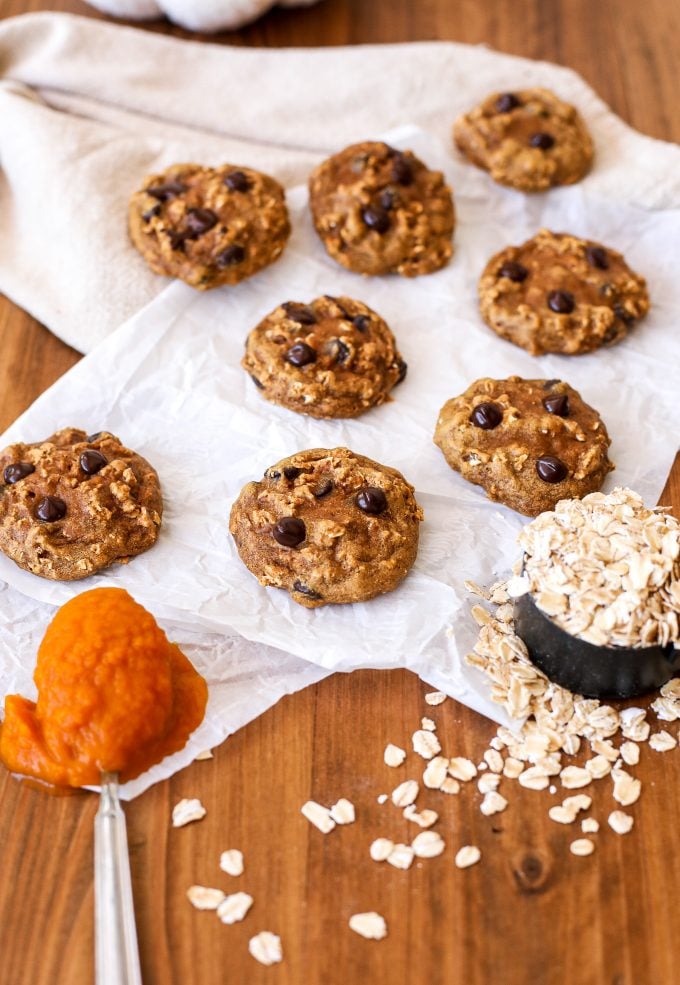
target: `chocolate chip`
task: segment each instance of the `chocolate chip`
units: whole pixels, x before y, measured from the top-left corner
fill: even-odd
[[[400,359],[397,363],[399,374],[396,383],[401,383],[405,378],[407,374],[408,369],[408,365],[404,360]]]
[[[387,499],[383,490],[378,487],[366,486],[358,492],[355,500],[358,507],[364,512],[370,515],[378,515],[383,513],[387,508]]]
[[[353,318],[352,323],[354,328],[363,333],[367,332],[370,324],[370,317],[364,314],[360,314]]]
[[[373,205],[368,207],[363,210],[362,217],[365,224],[371,229],[381,234],[387,231],[390,225],[389,217],[387,213],[381,206]]]
[[[313,492],[314,497],[318,499],[325,497],[332,491],[334,484],[332,480],[328,478],[324,478]]]
[[[264,389],[264,384],[261,383],[254,375],[250,374],[249,374],[251,379],[258,389]]]
[[[281,472],[277,470],[266,470],[264,476],[272,480],[278,480],[281,476]]]
[[[608,269],[609,263],[607,252],[601,246],[588,246],[585,251],[585,255],[588,262],[591,266],[601,269]]]
[[[238,244],[234,243],[227,247],[216,257],[215,261],[218,268],[223,268],[241,263],[245,258],[245,248]]]
[[[68,510],[66,504],[61,498],[54,496],[44,496],[38,504],[36,511],[37,518],[45,522],[55,522],[63,518]]]
[[[543,400],[543,404],[547,412],[563,418],[568,417],[570,412],[568,394],[560,394],[553,396],[547,397]]]
[[[187,233],[173,230],[168,230],[167,234],[169,238],[171,247],[174,250],[184,250]]]
[[[142,218],[144,222],[149,222],[153,217],[157,217],[162,211],[160,204],[158,204],[148,210],[142,214]]]
[[[490,430],[494,429],[501,423],[503,416],[503,409],[496,404],[491,402],[484,402],[477,405],[473,410],[469,418],[470,422],[476,426],[485,430]]]
[[[104,435],[108,435],[110,432],[100,431],[87,435],[86,440],[88,443],[92,443],[100,439]]]
[[[250,186],[250,181],[247,175],[243,171],[235,170],[225,176],[224,183],[231,191],[238,192],[245,192],[249,190]]]
[[[187,237],[197,238],[214,227],[218,221],[218,217],[215,212],[209,209],[197,208],[187,210],[186,219]]]
[[[294,321],[300,324],[317,324],[317,316],[311,307],[307,305],[295,302],[285,302],[282,306],[289,318]]]
[[[306,536],[306,528],[304,523],[301,519],[290,516],[282,518],[275,523],[272,529],[272,534],[274,538],[280,545],[288,547],[295,547],[304,541]]]
[[[567,477],[568,473],[567,465],[558,458],[553,456],[543,456],[536,461],[536,470],[539,478],[545,482],[553,484],[561,482]]]
[[[297,367],[301,367],[315,362],[317,357],[316,350],[306,343],[302,342],[298,342],[291,346],[286,352],[284,357],[288,363]]]
[[[544,132],[540,132],[530,135],[529,142],[530,146],[536,148],[543,150],[550,149],[555,144],[555,139],[551,134]]]
[[[171,181],[147,188],[146,193],[157,199],[161,202],[165,202],[187,191],[189,187],[178,181]]]
[[[623,306],[619,305],[615,305],[613,309],[615,315],[627,325],[629,326],[634,323],[635,319],[634,315],[628,312]]]
[[[407,158],[402,153],[397,151],[392,159],[391,176],[392,180],[403,186],[409,186],[413,181],[413,172],[412,167]]]
[[[495,104],[495,108],[498,113],[506,113],[510,112],[521,105],[520,101],[514,93],[504,93],[497,98]]]
[[[338,364],[343,365],[347,360],[350,354],[350,349],[344,341],[340,339],[333,340],[334,358]]]
[[[19,462],[8,465],[4,470],[3,474],[5,483],[12,485],[29,475],[35,472],[35,466],[27,462]]]
[[[547,297],[547,304],[552,311],[562,314],[569,314],[574,310],[575,304],[574,295],[566,291],[555,290],[550,292]]]
[[[286,479],[290,481],[294,481],[301,473],[302,470],[300,468],[292,466],[288,466],[283,468],[283,473]]]
[[[303,595],[312,600],[321,600],[323,596],[302,583],[298,580],[296,580],[293,585],[293,590]]]
[[[520,263],[515,261],[505,261],[498,271],[498,276],[507,278],[514,282],[521,283],[528,277],[528,269]]]
[[[379,196],[379,203],[382,208],[388,211],[394,207],[396,202],[396,197],[395,192],[389,189],[385,189]]]
[[[551,388],[562,381],[558,379],[551,379],[545,381],[543,385],[543,390],[548,390],[553,389]]]
[[[93,475],[99,472],[108,462],[105,456],[99,451],[92,449],[88,449],[81,454],[79,461],[80,467],[86,475]]]

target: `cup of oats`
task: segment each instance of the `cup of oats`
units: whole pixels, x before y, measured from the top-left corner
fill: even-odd
[[[524,552],[522,575],[511,579],[507,589],[514,599],[515,629],[528,648],[530,659],[550,680],[572,691],[590,697],[634,697],[659,687],[680,671],[680,523],[663,508],[647,508],[638,494],[629,489],[616,487],[610,494],[594,493],[581,499],[560,500],[553,511],[544,512],[524,528],[518,540]]]

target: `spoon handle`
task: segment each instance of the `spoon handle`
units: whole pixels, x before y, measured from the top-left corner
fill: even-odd
[[[118,797],[118,779],[116,774],[102,773],[100,803],[95,819],[95,937],[96,985],[142,985],[132,894],[125,817]]]

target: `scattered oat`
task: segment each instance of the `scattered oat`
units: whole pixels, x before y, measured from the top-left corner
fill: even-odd
[[[431,719],[427,717],[423,717],[421,720],[421,729],[428,731],[436,731],[436,723]]]
[[[187,891],[187,896],[190,902],[196,909],[203,910],[216,910],[220,904],[225,898],[225,893],[219,889],[206,887],[198,885],[193,885]]]
[[[619,810],[612,811],[607,819],[610,826],[617,834],[622,835],[630,832],[634,824],[634,818],[624,812]]]
[[[173,827],[181,827],[193,822],[201,819],[206,816],[206,810],[198,799],[182,799],[174,807],[172,813],[172,823]]]
[[[517,779],[524,770],[524,764],[519,760],[515,759],[512,757],[505,758],[503,769],[503,775],[511,779]]]
[[[551,795],[555,795],[557,792],[557,787],[553,784],[551,784],[548,789],[548,790]]]
[[[420,812],[416,811],[415,805],[409,805],[403,810],[403,815],[406,819],[415,823],[424,828],[430,828],[438,819],[438,813],[430,809],[424,809]]]
[[[600,825],[598,821],[594,818],[586,818],[581,821],[581,827],[582,831],[586,834],[593,833],[598,833]]]
[[[391,743],[386,746],[384,753],[384,760],[385,764],[391,767],[398,767],[403,763],[406,757],[406,752],[401,748]]]
[[[444,692],[439,691],[429,692],[430,693],[425,694],[425,700],[428,705],[433,706],[437,706],[441,704],[446,700],[447,696]]]
[[[414,732],[412,738],[413,750],[423,758],[429,760],[440,753],[441,749],[440,743],[435,734],[431,731],[422,729]]]
[[[486,816],[490,816],[503,811],[508,807],[508,801],[502,795],[494,791],[486,793],[480,807],[480,812]]]
[[[394,844],[390,839],[384,838],[378,838],[372,842],[368,852],[374,861],[385,861],[393,850]]]
[[[367,939],[381,940],[387,936],[387,926],[384,918],[379,914],[374,911],[370,911],[352,915],[349,920],[349,926],[354,932]]]
[[[458,781],[451,777],[446,777],[443,781],[439,788],[440,791],[448,795],[454,795],[459,793],[460,789],[460,785]]]
[[[301,813],[316,827],[324,834],[328,833],[335,828],[335,821],[331,816],[329,810],[316,802],[309,800],[301,808]]]
[[[576,813],[567,809],[562,805],[555,805],[549,809],[548,814],[551,820],[563,824],[570,824],[574,822],[576,818]]]
[[[195,756],[194,761],[203,761],[213,759],[213,753],[211,749],[207,749],[200,752]]]
[[[560,776],[561,782],[563,787],[569,789],[575,789],[584,787],[590,784],[593,778],[590,772],[585,768],[573,766],[567,766],[561,771]]]
[[[549,778],[537,765],[526,769],[518,775],[519,784],[526,788],[536,790],[542,790],[548,787],[549,783]]]
[[[457,868],[467,868],[479,862],[481,858],[481,852],[479,848],[475,846],[467,845],[460,848],[456,855],[454,861]]]
[[[435,831],[423,831],[414,838],[411,844],[415,856],[422,858],[431,858],[442,854],[445,848],[445,843],[441,836]]]
[[[263,931],[258,934],[249,940],[248,948],[251,955],[262,964],[267,965],[271,965],[282,961],[282,950],[280,937],[268,931]]]
[[[419,786],[416,780],[406,780],[394,789],[391,796],[393,804],[397,807],[403,808],[414,803],[417,798],[419,791]]]
[[[253,903],[253,898],[249,894],[242,892],[239,892],[226,896],[217,908],[217,917],[225,924],[230,925],[243,920],[247,914]]]
[[[472,780],[477,774],[477,768],[471,760],[464,757],[455,757],[449,760],[448,767],[448,773],[455,779],[465,782]]]
[[[488,625],[491,621],[491,615],[488,610],[479,604],[472,606],[470,611],[473,618],[480,627]]]
[[[353,804],[348,800],[344,798],[340,798],[329,810],[329,814],[336,824],[340,825],[353,823],[355,820],[355,809]]]
[[[390,853],[387,857],[386,861],[393,866],[399,869],[407,869],[411,866],[414,856],[414,852],[411,846],[400,843],[394,845]]]
[[[677,746],[677,741],[671,734],[666,731],[661,731],[652,735],[649,740],[649,745],[654,751],[661,752],[669,751]]]
[[[634,778],[622,770],[616,770],[611,773],[614,780],[614,786],[613,795],[615,800],[623,806],[630,806],[638,800],[641,790],[641,783],[639,779]]]
[[[435,756],[428,764],[423,773],[423,782],[426,787],[430,789],[440,789],[442,784],[446,778],[449,762],[448,758],[441,756]]]
[[[234,877],[241,875],[244,870],[244,866],[243,855],[241,851],[236,849],[231,849],[221,853],[219,865],[221,870]]]
[[[503,758],[497,750],[490,748],[484,752],[483,757],[488,767],[493,773],[499,774],[503,771],[504,762]]]
[[[480,793],[485,794],[497,790],[500,783],[501,777],[497,774],[488,772],[482,775],[477,782],[477,786]]]
[[[638,764],[640,756],[640,748],[636,743],[629,741],[625,741],[621,746],[619,751],[624,762],[629,766],[633,766]]]
[[[585,768],[594,779],[600,779],[609,774],[612,768],[612,764],[606,756],[602,755],[598,755],[585,762]]]
[[[382,805],[383,804],[389,799],[387,794],[381,794],[376,797],[378,804]]]
[[[577,839],[570,844],[570,849],[571,853],[577,856],[589,856],[595,851],[595,845],[591,840],[586,838],[580,838],[582,839]]]

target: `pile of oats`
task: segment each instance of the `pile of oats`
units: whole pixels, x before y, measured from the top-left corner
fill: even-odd
[[[637,494],[626,488],[616,488],[611,494],[593,493],[581,499],[560,500],[554,511],[543,513],[524,527],[518,541],[525,553],[523,578],[515,580],[509,589],[514,596],[530,590],[537,606],[566,631],[593,644],[632,647],[673,644],[680,649],[680,523],[662,508],[648,509]]]

